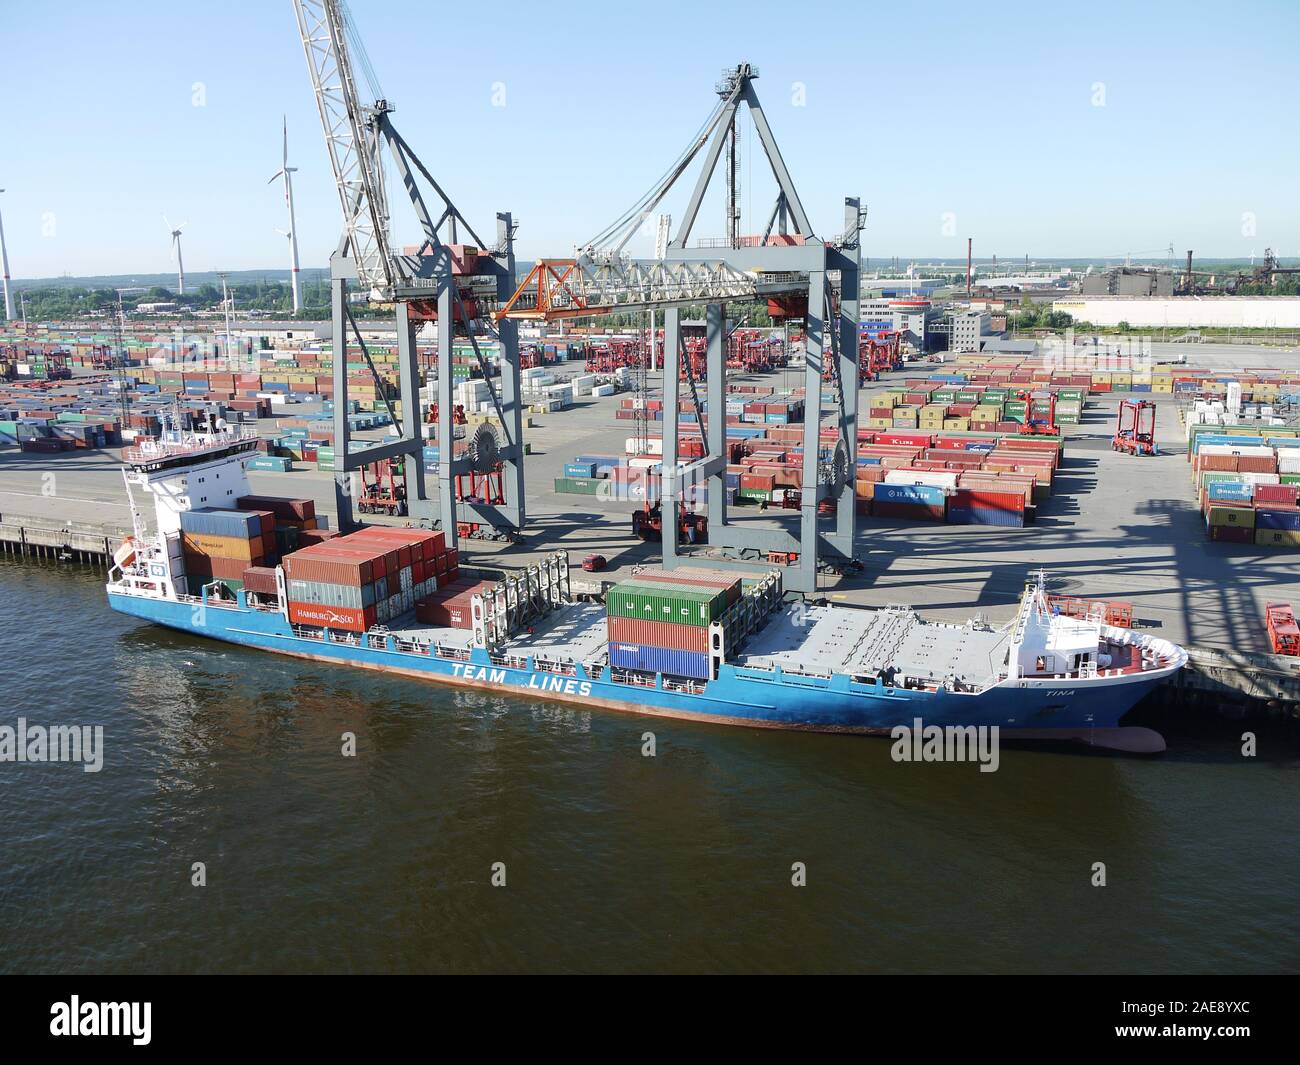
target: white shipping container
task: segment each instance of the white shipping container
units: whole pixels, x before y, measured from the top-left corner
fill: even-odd
[[[956,489],[958,473],[953,472],[939,471],[891,470],[886,474],[885,483],[900,485],[925,485],[951,489]]]
[[[1273,456],[1274,450],[1271,446],[1261,445],[1204,444],[1198,447],[1197,455],[1269,457]]]
[[[616,387],[612,384],[596,385],[591,392],[594,397],[606,397],[614,395]]]

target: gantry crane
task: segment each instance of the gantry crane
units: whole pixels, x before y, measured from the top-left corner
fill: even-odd
[[[343,233],[330,262],[335,405],[334,434],[340,469],[336,477],[336,500],[340,527],[353,525],[350,485],[355,472],[383,460],[404,456],[406,503],[412,518],[441,522],[449,547],[455,548],[459,507],[473,512],[475,522],[515,532],[524,526],[523,455],[517,323],[502,319],[494,329],[480,315],[510,297],[515,287],[514,222],[510,213],[498,213],[495,245],[486,245],[393,125],[393,106],[379,90],[362,47],[340,0],[293,0],[300,36],[319,110],[344,222]],[[393,419],[398,438],[350,450],[348,348],[351,335],[391,415],[396,413],[351,312],[349,292],[354,287],[362,299],[393,305],[397,328],[401,412]],[[487,380],[503,436],[492,450],[503,480],[499,505],[457,500],[457,478],[471,472],[470,459],[454,456],[452,341],[457,328],[467,337]],[[426,497],[416,329],[430,319],[438,322],[438,492],[436,500]],[[396,252],[390,234],[390,204],[384,178],[385,159],[394,166],[420,229],[420,244]],[[499,340],[502,368],[499,390],[493,386],[478,337],[492,334]],[[375,100],[363,105],[355,77],[354,50]],[[442,208],[436,216],[430,212],[418,179],[423,179]],[[474,244],[461,244],[462,231]]]
[[[776,553],[798,560],[784,575],[787,589],[814,592],[822,550],[851,561],[855,538],[854,463],[857,420],[860,239],[866,212],[857,198],[845,198],[844,230],[830,241],[816,238],[754,90],[758,70],[743,62],[725,71],[715,90],[719,99],[706,123],[662,179],[621,216],[584,245],[576,258],[540,260],[497,314],[500,322],[515,318],[550,320],[647,309],[664,312],[663,526],[679,526],[685,485],[706,482],[709,545],[726,556],[681,552],[674,536],[664,538],[664,564],[670,569],[687,562],[740,567]],[[802,317],[805,325],[805,413],[799,531],[728,522],[726,500],[726,303],[767,299],[770,311],[785,319]],[[733,140],[737,113],[745,106],[779,189],[763,234],[743,237],[734,223],[736,167],[726,166],[727,237],[687,246],[705,194],[725,148]],[[660,258],[639,261],[624,256],[623,249],[707,144],[701,169],[679,228]],[[706,304],[706,408],[718,416],[707,417],[681,331],[681,307]],[[678,468],[681,385],[685,384],[703,430],[706,453]],[[821,440],[822,404],[829,391],[834,444]],[[833,518],[830,529],[819,528],[819,512]],[[824,386],[823,361],[832,363]]]

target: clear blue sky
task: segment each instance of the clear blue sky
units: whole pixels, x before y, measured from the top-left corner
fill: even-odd
[[[960,257],[972,235],[977,256],[1105,256],[1194,247],[1199,255],[1300,254],[1300,151],[1292,83],[1300,3],[1280,2],[1030,3],[693,2],[430,4],[404,0],[352,0],[352,11],[400,130],[486,238],[498,209],[516,213],[522,257],[564,254],[630,205],[676,156],[708,113],[720,68],[745,58],[761,69],[757,89],[817,231],[831,235],[841,222],[843,196],[859,194],[869,206],[867,256]],[[171,270],[164,215],[183,222],[186,269],[284,269],[284,198],[267,180],[279,166],[281,115],[287,113],[304,268],[324,265],[338,238],[340,214],[289,0],[37,4],[0,0],[0,88],[8,121],[0,152],[1,202],[14,277]],[[774,190],[746,126],[746,230],[762,228]],[[695,235],[721,234],[721,206],[707,203]],[[413,220],[398,203],[395,235],[411,240]],[[493,106],[494,83],[505,85],[505,106]],[[1245,212],[1255,216],[1256,235],[1242,234]],[[795,107],[794,84],[805,85],[806,105]],[[194,83],[203,85],[204,106],[193,106]],[[687,189],[667,206],[679,216]]]

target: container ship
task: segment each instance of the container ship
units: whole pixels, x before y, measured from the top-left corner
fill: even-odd
[[[245,466],[255,455],[256,437],[241,426],[208,433],[171,430],[125,451],[123,473],[136,531],[115,554],[106,590],[111,608],[175,630],[265,651],[469,687],[650,715],[734,725],[884,735],[898,726],[997,726],[1003,738],[1072,740],[1123,751],[1163,750],[1164,740],[1149,729],[1120,726],[1124,713],[1186,663],[1186,651],[1167,640],[1054,610],[1040,578],[1028,582],[1013,620],[999,627],[977,618],[961,625],[924,620],[907,606],[870,609],[786,601],[778,570],[749,574],[695,569],[648,570],[608,588],[602,601],[575,601],[563,552],[499,580],[473,579],[437,530],[373,526],[345,534],[324,528],[311,501],[252,495]]]

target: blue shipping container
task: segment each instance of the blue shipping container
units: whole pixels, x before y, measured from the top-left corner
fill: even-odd
[[[261,519],[259,514],[249,512],[212,508],[202,508],[180,512],[181,530],[201,535],[210,535],[236,537],[243,539],[251,539],[261,534]]]
[[[1275,510],[1260,508],[1255,511],[1255,528],[1260,529],[1288,531],[1300,531],[1300,511],[1282,510]]]
[[[1012,527],[1024,527],[1024,511],[1015,511],[976,506],[965,508],[969,515],[968,524],[991,526]]]
[[[877,483],[873,486],[873,499],[877,501],[918,504],[924,504],[930,506],[943,506],[945,501],[945,493],[942,487],[927,485],[905,485]]]
[[[283,472],[288,472],[292,467],[292,460],[286,457],[270,456],[262,456],[251,460],[247,464],[247,468],[251,470],[257,470]]]
[[[711,678],[709,654],[644,645],[620,643],[611,643],[609,647],[610,663],[612,667],[706,680]]]
[[[1207,484],[1207,495],[1209,499],[1214,500],[1236,501],[1249,502],[1253,497],[1253,486],[1247,482],[1226,480],[1224,481],[1212,481]]]

